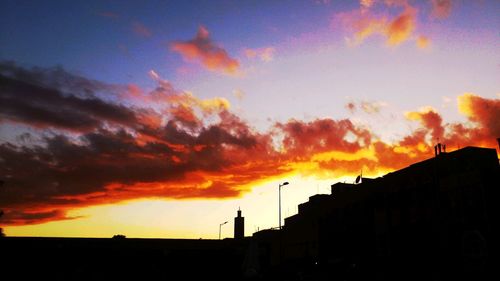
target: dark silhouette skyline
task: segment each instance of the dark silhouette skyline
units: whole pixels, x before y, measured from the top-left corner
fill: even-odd
[[[36,276],[57,280],[94,280],[127,278],[156,279],[169,278],[233,280],[486,280],[495,270],[494,260],[498,253],[498,192],[500,168],[495,149],[468,147],[448,153],[437,145],[435,157],[411,165],[378,178],[363,178],[356,183],[337,183],[331,185],[331,194],[318,194],[310,197],[308,202],[300,204],[298,214],[286,218],[282,229],[267,229],[256,232],[250,237],[244,237],[244,217],[239,209],[235,218],[234,238],[219,240],[191,239],[131,239],[119,234],[109,238],[51,238],[5,237],[0,240],[1,253],[8,258],[3,271],[23,279]],[[18,272],[15,266],[21,266],[32,270]]]

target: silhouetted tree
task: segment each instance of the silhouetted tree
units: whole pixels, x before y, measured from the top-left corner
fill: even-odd
[[[118,235],[115,235],[111,238],[116,239],[125,239],[126,237],[127,236],[120,234],[116,234]]]

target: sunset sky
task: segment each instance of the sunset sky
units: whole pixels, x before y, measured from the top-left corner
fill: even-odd
[[[246,219],[245,235],[278,225],[278,183],[291,182],[282,189],[282,216],[297,214],[297,205],[317,193],[329,193],[331,184],[341,181],[352,182],[362,169],[363,176],[376,177],[433,156],[433,145],[442,141],[450,151],[471,145],[495,148],[500,132],[500,1],[320,0],[282,1],[1,1],[0,17],[0,181],[0,207],[4,212],[0,224],[7,236],[111,237],[117,233],[132,237],[188,238],[217,239],[220,222],[230,221],[222,227],[222,237],[233,237],[233,218],[240,207]]]

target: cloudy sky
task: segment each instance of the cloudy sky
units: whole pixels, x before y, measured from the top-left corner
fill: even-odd
[[[120,233],[130,237],[217,238],[220,222],[229,221],[223,228],[223,237],[232,237],[232,218],[240,207],[246,219],[246,234],[278,225],[277,191],[279,182],[290,181],[282,193],[284,217],[295,214],[299,203],[318,193],[329,193],[329,185],[339,181],[352,181],[362,171],[364,176],[376,177],[433,156],[433,145],[441,141],[451,150],[471,145],[495,148],[500,132],[500,58],[498,34],[500,5],[499,1],[395,0],[332,1],[324,0],[282,1],[3,1],[0,13],[0,179],[0,206],[5,213],[0,222],[7,235],[105,237]]]

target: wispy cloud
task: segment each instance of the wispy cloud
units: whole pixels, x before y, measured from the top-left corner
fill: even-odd
[[[430,47],[431,41],[428,37],[422,35],[418,37],[416,41],[417,46],[421,49],[428,49]]]
[[[452,1],[450,0],[431,0],[432,8],[431,15],[436,18],[441,19],[447,18],[450,14],[452,9]]]
[[[384,1],[360,1],[360,8],[351,11],[336,13],[332,19],[332,25],[335,29],[339,25],[351,34],[346,37],[347,44],[354,46],[361,44],[368,38],[375,36],[379,36],[384,38],[387,46],[398,46],[408,41],[415,41],[416,45],[421,49],[425,49],[429,47],[430,43],[430,39],[424,35],[416,36],[418,13],[422,12],[406,0],[386,0]],[[432,1],[432,14],[443,18],[449,15],[451,8],[451,1]],[[399,11],[395,16],[394,11]],[[379,7],[376,10],[375,6]]]
[[[234,91],[233,89],[233,94],[237,99],[241,100],[245,97],[245,93],[240,89],[235,89]]]
[[[358,110],[362,110],[364,112],[368,114],[375,114],[380,112],[382,108],[387,106],[387,102],[377,101],[379,102],[371,101],[361,101],[357,102],[351,101],[346,104],[345,107],[347,109],[352,113],[354,113]]]
[[[103,11],[101,12],[97,12],[96,15],[107,18],[114,19],[116,20],[117,19],[121,17],[116,13],[108,11]]]
[[[373,5],[375,1],[376,0],[360,0],[360,5],[362,9],[370,9]]]
[[[135,34],[142,37],[150,37],[152,36],[152,32],[143,24],[137,21],[133,21],[135,22],[132,22],[132,29]]]
[[[199,61],[206,69],[213,71],[221,71],[227,74],[234,75],[238,72],[240,65],[237,60],[229,56],[226,50],[216,44],[210,37],[209,31],[204,26],[200,26],[196,35],[195,38],[187,41],[178,41],[171,44],[171,49],[176,52],[180,53],[184,58],[190,61]]]
[[[274,47],[267,47],[263,48],[259,48],[255,49],[247,48],[243,51],[246,57],[251,59],[258,58],[262,61],[267,62],[271,61],[274,59],[274,55],[276,50]]]

